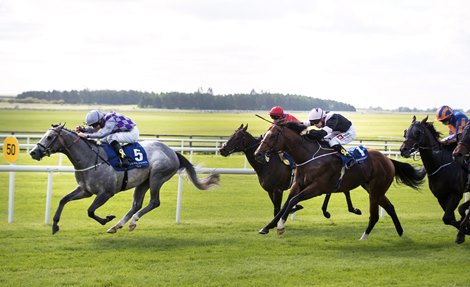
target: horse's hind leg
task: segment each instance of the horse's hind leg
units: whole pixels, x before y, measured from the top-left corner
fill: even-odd
[[[470,215],[470,201],[465,202],[467,203],[462,204],[459,208],[459,212],[464,209],[461,207],[466,206],[467,208],[465,212],[464,211],[465,215],[464,217],[461,221],[460,229],[459,230],[456,238],[455,243],[460,244],[464,242],[465,240],[465,236],[467,232]]]
[[[129,224],[129,230],[132,231],[136,228],[136,222],[144,215],[148,212],[160,206],[160,200],[159,196],[160,190],[163,184],[171,178],[175,174],[173,173],[170,174],[162,177],[163,178],[158,178],[158,175],[150,178],[150,193],[151,197],[147,206],[142,209],[133,215]]]
[[[348,211],[355,214],[360,215],[362,214],[361,210],[356,208],[354,208],[351,198],[350,193],[350,191],[345,191],[344,193],[346,200],[348,208]]]
[[[403,229],[396,213],[395,209],[393,205],[385,195],[384,195],[380,201],[380,206],[382,206],[386,212],[390,215],[395,226],[397,232],[399,236],[402,236],[403,234]]]
[[[369,202],[370,206],[369,207],[370,213],[369,222],[367,227],[365,231],[361,237],[360,240],[366,240],[372,230],[377,222],[378,222],[379,216],[379,207],[378,200],[369,193]]]
[[[322,207],[322,211],[325,218],[330,218],[331,216],[331,215],[327,210],[328,205],[331,195],[331,193],[329,193],[325,195],[324,201]],[[349,207],[349,202],[348,205]]]
[[[93,194],[85,192],[79,185],[77,188],[70,193],[63,197],[60,201],[60,202],[53,219],[52,234],[58,233],[59,229],[58,222],[59,222],[61,215],[61,214],[66,203],[70,201],[89,197]]]
[[[133,198],[133,202],[131,208],[127,213],[119,222],[109,229],[106,231],[109,233],[116,233],[118,229],[123,228],[124,224],[128,222],[132,215],[142,208],[143,201],[146,193],[149,188],[149,184],[148,181],[135,188]]]

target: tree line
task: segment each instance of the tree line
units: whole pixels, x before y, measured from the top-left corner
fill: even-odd
[[[326,100],[298,95],[285,94],[264,92],[258,93],[253,90],[248,94],[239,94],[213,95],[211,88],[206,92],[199,90],[193,93],[172,92],[158,93],[129,90],[86,90],[56,91],[27,91],[17,95],[16,99],[21,102],[44,102],[61,104],[96,104],[119,105],[136,105],[141,108],[181,109],[198,110],[268,110],[274,106],[280,105],[286,110],[292,111],[294,110],[301,111],[308,110],[314,107],[319,107],[325,110],[342,111],[356,111],[355,107],[349,104],[331,100]]]

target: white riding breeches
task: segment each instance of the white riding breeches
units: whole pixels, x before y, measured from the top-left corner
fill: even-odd
[[[133,129],[128,132],[119,132],[111,134],[103,139],[105,142],[110,143],[114,141],[118,141],[120,143],[133,143],[138,141],[139,135],[139,131],[136,125]]]
[[[356,133],[355,129],[352,125],[347,131],[342,133],[340,132],[333,132],[330,134],[324,137],[324,139],[328,141],[330,146],[334,146],[338,144],[344,145],[349,143],[355,139],[356,137]]]

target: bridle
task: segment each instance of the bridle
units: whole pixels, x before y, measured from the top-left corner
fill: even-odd
[[[49,130],[54,132],[57,134],[46,146],[39,142],[36,144],[38,148],[42,155],[45,155],[50,156],[52,153],[52,148],[58,139],[63,148],[68,151],[69,151],[70,147],[76,143],[81,139],[78,135],[70,145],[66,145],[66,144],[61,134],[62,129],[63,131],[63,126],[58,126],[60,127],[50,128]],[[62,149],[58,149],[59,152]]]
[[[268,156],[273,153],[274,147],[277,143],[279,139],[279,138],[282,134],[284,129],[284,126],[278,126],[276,125],[274,126],[279,128],[279,131],[275,134],[275,138],[272,142],[271,144],[267,142],[266,143],[264,136],[259,145],[260,148],[263,144],[267,145],[268,149],[269,150],[265,151],[265,154],[269,155]]]
[[[425,150],[429,149],[431,150],[435,150],[440,149],[440,146],[438,142],[435,143],[428,146],[422,143],[424,135],[425,137],[426,135],[426,128],[419,123],[415,123],[411,125],[414,126],[419,132],[419,139],[416,131],[411,132],[411,129],[407,130],[405,130],[405,136],[406,140],[412,140],[414,143],[411,148],[410,153],[414,152],[420,149]]]
[[[251,145],[249,142],[247,147],[246,145],[246,133],[242,135],[242,140],[237,140],[236,144],[226,153],[231,154],[238,151],[245,152],[250,149],[255,147],[259,146],[259,141],[256,139],[254,139],[254,141]],[[225,149],[227,146],[228,141],[222,148]],[[237,135],[241,133],[240,131],[237,131]],[[241,143],[241,147],[239,146]]]

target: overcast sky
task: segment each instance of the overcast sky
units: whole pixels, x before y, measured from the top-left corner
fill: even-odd
[[[423,108],[431,108],[446,104],[456,108],[470,109],[470,0],[392,0],[388,1],[276,0],[15,0],[0,0],[0,94],[15,94],[31,90],[67,90],[98,89],[135,90],[153,92],[193,92],[201,87],[205,90],[212,88],[215,94],[248,93],[252,90],[296,94],[346,102],[358,108],[369,107],[396,108],[400,106]]]

